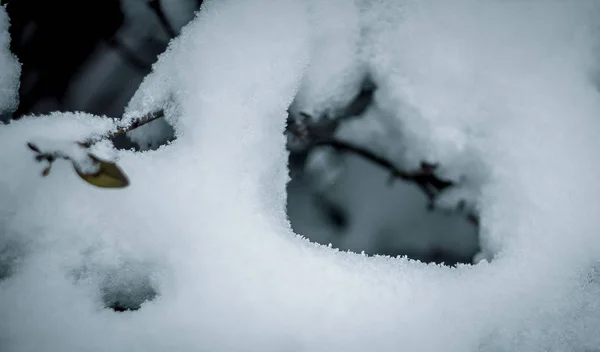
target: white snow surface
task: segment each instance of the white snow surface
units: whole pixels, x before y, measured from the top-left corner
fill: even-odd
[[[98,156],[112,155],[129,176],[132,185],[122,190],[99,190],[80,181],[68,164],[57,161],[50,176],[44,179],[25,144],[41,136],[72,141],[115,128],[108,120],[82,114],[57,113],[45,118],[28,118],[0,127],[0,259],[12,269],[0,284],[0,351],[398,351],[591,351],[600,349],[600,287],[595,266],[600,256],[599,117],[600,99],[589,75],[595,64],[597,1],[576,1],[383,1],[340,2],[338,6],[292,0],[205,1],[201,12],[161,58],[130,104],[130,115],[164,107],[179,139],[169,145],[150,152],[115,151],[106,142],[93,147]],[[474,194],[481,217],[483,249],[495,256],[493,262],[454,268],[423,264],[403,258],[369,257],[311,243],[293,234],[285,214],[287,172],[284,131],[286,111],[296,95],[311,97],[311,90],[330,90],[331,106],[320,100],[313,109],[325,112],[350,95],[352,84],[333,84],[359,61],[378,85],[377,106],[402,124],[403,159],[407,164],[425,157],[437,159],[449,175],[468,174],[475,180],[468,194]],[[102,291],[128,289],[140,281],[150,282],[159,295],[136,312],[117,313],[103,307]],[[355,58],[345,58],[342,68],[313,52],[332,35],[344,41],[335,55],[351,55],[353,43],[362,43]],[[314,18],[335,21],[357,16],[360,30],[348,30],[348,25],[312,27]],[[307,79],[312,71],[323,75],[317,80]]]

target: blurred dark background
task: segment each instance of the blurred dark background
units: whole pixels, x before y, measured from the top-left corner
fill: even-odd
[[[13,117],[18,117],[25,114],[42,114],[58,110],[66,111],[79,110],[101,115],[120,116],[129,100],[145,75],[149,73],[158,55],[165,50],[170,39],[178,34],[180,29],[191,20],[201,4],[202,0],[176,0],[170,1],[142,0],[10,0],[4,2],[10,19],[11,49],[22,64],[20,95],[20,104]]]

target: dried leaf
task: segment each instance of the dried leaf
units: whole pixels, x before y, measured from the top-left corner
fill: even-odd
[[[80,171],[74,163],[74,167],[78,175],[85,181],[92,185],[103,188],[123,188],[129,186],[129,180],[122,170],[114,163],[100,159],[92,154],[88,156],[98,164],[98,171],[93,174],[86,174]]]
[[[50,165],[45,168],[44,168],[42,172],[42,176],[46,177],[47,176],[48,176],[51,170],[51,165]]]

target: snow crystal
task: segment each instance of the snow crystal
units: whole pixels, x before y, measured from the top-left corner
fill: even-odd
[[[205,1],[201,12],[161,58],[128,107],[128,118],[163,108],[178,137],[171,145],[148,152],[116,151],[101,143],[92,151],[112,154],[131,180],[129,188],[112,192],[85,185],[64,162],[43,179],[25,143],[42,136],[74,141],[115,128],[109,120],[70,114],[25,119],[0,127],[0,248],[14,245],[21,258],[0,282],[0,346],[2,351],[283,351],[407,350],[430,351],[582,351],[600,348],[597,262],[600,252],[598,137],[600,98],[587,73],[593,71],[597,1],[542,1],[365,1],[334,6],[292,0]],[[327,90],[332,108],[355,93],[357,79],[350,79],[338,86],[305,78],[333,63],[315,54],[321,32],[327,41],[344,40],[330,55],[345,59],[331,77],[342,77],[362,59],[353,57],[356,32],[364,36],[360,52],[377,87],[376,107],[402,124],[403,162],[432,158],[446,166],[448,174],[466,173],[477,179],[469,193],[477,196],[485,252],[495,255],[493,262],[454,268],[429,265],[401,258],[362,256],[311,243],[293,235],[285,214],[287,176],[284,128],[288,108],[298,94]],[[104,308],[129,289],[140,311],[119,313]],[[353,20],[347,25],[310,28],[314,18],[335,20],[338,12]],[[315,110],[327,111],[327,102],[319,102]],[[352,29],[359,15],[360,30]],[[352,31],[348,38],[336,30]]]

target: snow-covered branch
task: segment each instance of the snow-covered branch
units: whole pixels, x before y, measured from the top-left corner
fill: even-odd
[[[163,111],[158,111],[135,118],[128,119],[123,122],[112,120],[116,127],[104,133],[95,133],[81,140],[74,141],[56,139],[49,141],[44,137],[27,143],[28,148],[35,153],[35,160],[39,162],[44,161],[48,163],[42,172],[42,176],[48,176],[55,161],[59,159],[71,161],[77,174],[84,180],[92,185],[104,188],[122,188],[129,185],[129,179],[116,163],[102,159],[90,152],[89,147],[103,140],[111,141],[115,138],[164,116]],[[30,116],[29,120],[37,118]]]

